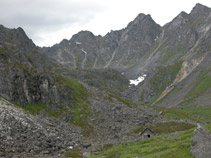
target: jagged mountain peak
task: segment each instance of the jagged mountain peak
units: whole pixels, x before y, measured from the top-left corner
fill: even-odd
[[[23,29],[20,27],[13,29],[9,29],[5,27],[2,24],[0,27],[0,42],[2,41],[3,43],[7,42],[7,44],[10,43],[10,45],[17,46],[17,48],[24,49],[24,50],[28,50],[36,47],[32,40],[28,38],[28,37]]]
[[[72,38],[83,37],[94,37],[95,36],[92,32],[85,30],[87,31],[81,31],[74,35],[73,36]]]
[[[183,24],[187,22],[189,17],[189,14],[185,13],[187,12],[182,11],[179,15],[178,13],[178,17],[177,15],[170,23],[166,24],[170,26],[168,27],[171,27],[171,29],[176,29],[176,28],[181,26]]]
[[[210,10],[210,8],[206,6],[199,3],[197,3],[193,9],[194,10]]]
[[[14,36],[22,36],[22,38],[29,39],[24,30],[22,30],[24,29],[20,27],[12,29],[6,28],[5,26],[1,25],[0,26],[0,30],[2,35],[5,34],[9,33]]]
[[[91,41],[95,39],[95,36],[92,32],[88,31],[81,31],[77,33],[78,34],[73,35],[71,39],[70,40],[75,42],[78,43],[88,43],[86,42]]]
[[[180,12],[180,14],[178,16],[185,18],[188,17],[188,13],[187,13],[184,11]]]
[[[190,14],[193,15],[198,15],[205,14],[209,12],[210,12],[211,9],[208,7],[199,3],[198,2],[192,10]]]
[[[143,26],[141,27],[146,26],[150,24],[154,24],[158,25],[152,18],[150,14],[146,14],[148,15],[141,13],[133,20],[133,21],[128,24],[128,27],[135,26],[133,25],[138,26]]]
[[[152,18],[150,14],[147,14],[142,13],[138,14],[139,15],[135,18],[142,19],[147,19],[151,20]]]
[[[60,45],[64,47],[68,45],[70,43],[69,40],[65,39],[64,39],[58,44],[55,45]]]
[[[82,31],[74,35],[64,46],[60,45],[57,48],[49,49],[47,53],[51,57],[68,66],[76,68],[113,68],[120,71],[125,71],[124,74],[127,75],[126,71],[131,72],[127,77],[134,77],[134,75],[140,75],[141,71],[147,69],[148,63],[144,65],[145,61],[142,57],[147,57],[151,53],[156,53],[160,50],[165,48],[168,53],[167,49],[175,49],[182,54],[194,46],[201,35],[205,34],[209,27],[210,22],[208,14],[201,14],[198,16],[193,16],[183,11],[166,25],[162,27],[154,21],[150,15],[141,13],[122,30],[112,31],[104,36],[96,36],[92,33],[88,31]],[[207,10],[205,6],[197,4],[194,10],[203,10],[203,8]],[[168,63],[174,63],[176,58],[178,59],[179,55],[171,60],[173,61],[164,60]],[[174,55],[164,55],[165,51],[161,56],[169,59]],[[154,56],[153,60],[158,60],[159,56]],[[139,65],[134,67],[134,72],[130,69],[135,65]],[[141,67],[139,63],[145,68],[135,68]],[[173,54],[179,54],[178,52]]]
[[[25,32],[22,27],[18,27],[16,30],[21,33],[25,34]]]

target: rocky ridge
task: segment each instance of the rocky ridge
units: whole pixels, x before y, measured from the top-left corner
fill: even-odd
[[[146,77],[144,82],[135,87],[133,86],[124,92],[124,96],[136,102],[148,103],[161,100],[157,97],[162,98],[163,94],[166,94],[165,90],[171,93],[173,89],[184,82],[185,78],[192,74],[200,74],[203,70],[200,65],[206,64],[206,60],[209,60],[210,47],[208,42],[210,39],[211,15],[211,9],[200,4],[196,4],[196,5],[189,14],[184,12],[182,12],[170,22],[162,27],[154,22],[150,15],[139,14],[133,21],[129,23],[127,27],[118,31],[112,31],[103,37],[99,36],[94,36],[91,32],[85,31],[80,32],[72,37],[70,40],[64,40],[59,44],[57,44],[52,47],[42,49],[49,57],[54,59],[58,62],[73,69],[91,69],[96,71],[105,68],[115,69],[128,79],[136,79],[146,73]],[[185,76],[176,82],[175,81],[177,75],[182,67],[184,62],[187,63],[185,69],[187,69]],[[176,106],[185,101],[185,98],[181,98],[180,100],[171,105]],[[169,106],[169,105],[172,98],[160,103],[168,106]],[[188,91],[182,89],[183,96],[187,95]],[[194,82],[192,78],[188,78],[189,83]],[[168,87],[172,87],[168,90],[166,88]],[[207,105],[207,102],[202,103]],[[160,85],[156,86],[158,82]]]

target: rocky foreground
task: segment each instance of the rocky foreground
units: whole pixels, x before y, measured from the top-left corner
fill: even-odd
[[[12,156],[21,157],[31,157],[35,155],[38,157],[47,157],[47,155],[50,157],[57,155],[62,152],[71,148],[75,147],[80,146],[81,138],[81,134],[80,136],[81,131],[78,127],[59,121],[53,118],[47,118],[43,119],[40,115],[39,117],[28,114],[1,98],[0,103],[0,147],[0,157],[14,157]]]
[[[114,97],[109,101],[101,98],[103,97],[108,98],[109,96],[99,91],[87,87],[89,91],[96,92],[93,96],[89,98],[91,112],[89,118],[90,129],[93,133],[88,137],[83,135],[87,135],[81,128],[73,125],[58,118],[48,117],[45,112],[38,115],[32,115],[2,98],[0,100],[0,140],[0,153],[2,157],[53,157],[59,157],[63,152],[74,149],[78,149],[85,153],[88,151],[95,152],[101,150],[105,144],[117,144],[126,141],[133,141],[140,138],[137,136],[126,136],[125,133],[129,132],[134,127],[151,123],[155,123],[162,120],[159,116],[159,114],[150,108],[143,106],[138,106],[130,107],[124,104]],[[85,132],[88,132],[86,128]]]

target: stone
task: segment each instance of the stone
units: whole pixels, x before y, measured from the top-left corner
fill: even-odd
[[[163,113],[165,112],[161,111],[160,110],[159,115],[163,115]]]
[[[196,158],[210,158],[211,156],[211,132],[205,128],[203,127],[197,127],[199,128],[195,129],[192,135],[191,140],[191,154]]]

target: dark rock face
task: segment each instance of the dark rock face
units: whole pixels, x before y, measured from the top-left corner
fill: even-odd
[[[211,157],[211,133],[210,131],[203,127],[198,127],[194,132],[191,138],[191,154],[196,158],[207,158]]]
[[[38,49],[33,43],[26,35],[21,28],[15,29],[8,29],[1,26],[0,27],[0,74],[0,95],[8,100],[12,101],[22,106],[26,104],[34,104],[39,102],[47,105],[51,108],[53,105],[64,104],[68,104],[72,98],[67,94],[71,93],[71,89],[65,89],[64,87],[56,85],[57,79],[51,72],[55,68],[59,67],[51,58],[51,60],[45,55],[41,52]],[[66,93],[63,94],[64,90]]]
[[[1,68],[0,73],[1,71],[0,81],[2,86],[0,88],[0,95],[5,98],[18,104],[23,106],[26,104],[34,104],[40,102],[41,102],[50,106],[52,104],[56,105],[59,104],[67,104],[71,101],[71,97],[64,96],[71,92],[71,89],[65,89],[64,87],[60,87],[56,85],[56,83],[57,79],[51,75],[46,73],[42,73],[35,69],[31,68],[27,65],[25,64],[21,64],[10,62],[6,63],[2,62],[1,64],[0,62]],[[64,90],[67,93],[63,94]]]
[[[20,28],[14,29],[8,29],[1,25],[0,26],[0,45],[3,41],[4,42],[8,44],[12,43],[15,46],[25,51],[30,50],[36,47],[32,40],[28,38],[23,29],[19,27]]]

